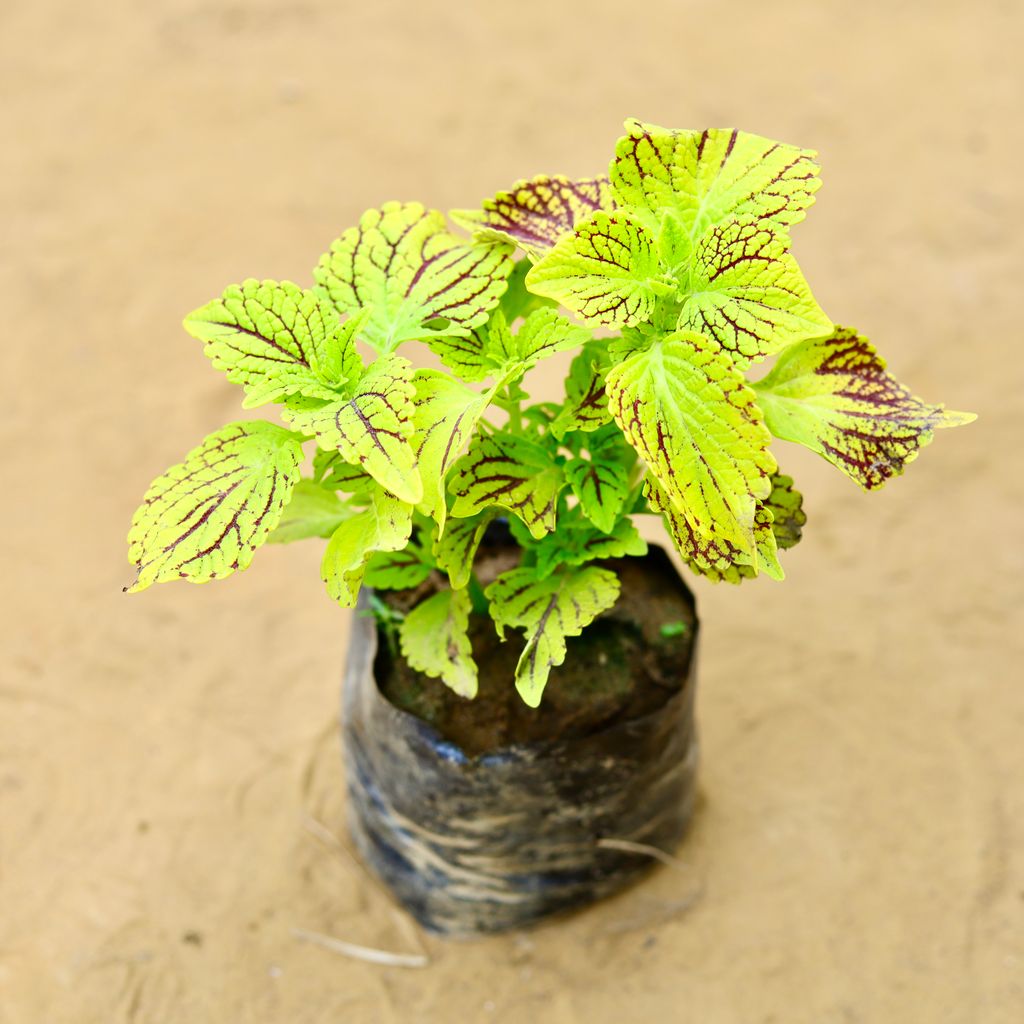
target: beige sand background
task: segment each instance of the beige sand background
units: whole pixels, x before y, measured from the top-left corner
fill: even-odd
[[[1020,685],[1022,572],[1021,139],[1021,3],[668,2],[483,4],[250,0],[6,0],[0,7],[0,284],[4,316],[3,666],[0,693],[0,1013],[2,1024],[427,1022],[994,1023],[1024,1021],[1024,691]],[[364,208],[395,197],[446,207],[471,205],[521,174],[600,171],[626,114],[674,126],[736,125],[820,149],[826,186],[797,237],[797,252],[826,310],[872,335],[919,394],[982,414],[976,426],[941,436],[907,478],[872,498],[801,450],[782,453],[806,494],[811,528],[788,560],[789,581],[726,589],[697,584],[705,626],[702,657],[703,805],[680,871],[664,870],[621,898],[530,934],[455,945],[427,939],[428,969],[385,968],[355,962],[294,938],[295,927],[396,951],[415,950],[414,936],[342,853],[309,834],[308,818],[342,834],[344,805],[334,711],[349,620],[320,591],[317,545],[262,551],[252,571],[212,587],[167,586],[126,598],[125,526],[149,479],[238,411],[238,397],[178,326],[182,315],[245,275],[308,279],[315,258]]]

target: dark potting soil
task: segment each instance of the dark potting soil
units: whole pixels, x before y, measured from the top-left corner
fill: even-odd
[[[618,721],[640,717],[659,708],[683,686],[692,653],[695,628],[694,610],[674,568],[662,550],[652,548],[647,557],[609,560],[600,564],[617,574],[622,589],[615,606],[588,626],[579,637],[568,637],[566,662],[552,671],[539,709],[525,706],[514,687],[515,667],[525,644],[520,631],[506,630],[507,641],[501,643],[490,617],[472,614],[469,635],[479,672],[479,692],[472,700],[460,697],[439,681],[412,669],[382,636],[374,671],[381,691],[393,704],[434,726],[446,738],[472,757],[514,744],[583,736]],[[518,562],[518,548],[493,548],[476,563],[482,586]],[[402,612],[427,596],[437,584],[429,582],[416,592],[381,592],[378,597]]]

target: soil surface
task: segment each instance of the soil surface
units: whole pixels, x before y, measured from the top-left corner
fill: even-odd
[[[479,671],[480,690],[472,701],[458,696],[439,681],[414,670],[400,657],[395,657],[385,636],[381,637],[376,666],[377,685],[393,704],[427,721],[470,756],[513,744],[582,736],[614,722],[639,717],[662,706],[683,685],[691,657],[696,624],[692,603],[669,559],[659,551],[645,557],[608,560],[596,563],[617,574],[621,589],[617,603],[576,637],[568,637],[566,661],[552,670],[541,705],[534,710],[525,705],[514,688],[515,669],[525,642],[520,631],[508,630],[506,642],[499,641],[492,619],[484,615],[470,615],[470,636]],[[500,565],[502,570],[515,563],[519,552],[514,548],[504,552],[483,550],[478,572],[482,587],[489,583],[489,565]],[[382,592],[381,597],[392,606],[405,611],[402,593]]]
[[[0,449],[5,487],[0,545],[0,1023],[5,1024],[620,1024],[1019,1024],[1024,1018],[1024,600],[1021,271],[1024,266],[1023,5],[1019,0],[840,0],[451,3],[438,0],[3,0],[0,4],[0,277],[4,320]],[[244,417],[240,397],[181,327],[182,317],[247,275],[308,283],[318,255],[368,207],[393,198],[463,209],[533,173],[602,174],[626,115],[676,127],[735,126],[819,150],[824,187],[793,235],[794,253],[828,315],[864,330],[917,395],[981,414],[969,428],[942,432],[902,478],[869,496],[809,451],[780,443],[775,454],[803,492],[809,519],[801,544],[782,556],[787,579],[730,586],[693,581],[701,624],[698,695],[702,801],[680,859],[619,898],[530,933],[455,945],[417,937],[344,850],[346,807],[338,734],[340,677],[351,619],[322,592],[319,541],[259,550],[251,570],[201,588],[173,583],[125,597],[127,522],[150,481],[220,425]],[[367,964],[297,937],[294,928],[394,953],[428,953],[423,970]],[[546,362],[532,383],[537,399],[554,399],[570,359]]]

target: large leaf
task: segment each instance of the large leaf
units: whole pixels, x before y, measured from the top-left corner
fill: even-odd
[[[820,184],[814,151],[776,142],[733,129],[710,129],[703,131],[675,131],[629,119],[626,123],[627,135],[618,141],[610,172],[612,195],[618,205],[645,211],[649,225],[655,223],[659,212],[672,209],[693,238],[730,216],[755,219],[780,229],[802,220]]]
[[[401,551],[409,541],[412,525],[412,506],[378,489],[369,507],[340,524],[329,540],[321,564],[321,577],[331,597],[345,607],[354,607],[370,557],[376,552]]]
[[[531,179],[518,181],[510,190],[498,192],[493,198],[484,201],[480,210],[453,210],[451,216],[454,221],[469,230],[498,237],[513,242],[535,260],[542,256],[572,230],[578,222],[594,211],[612,209],[607,177],[574,180],[560,175],[539,175]]]
[[[334,309],[314,293],[287,282],[249,280],[227,288],[222,296],[188,315],[183,324],[192,335],[205,343],[204,350],[217,369],[223,370],[231,382],[241,384],[247,393],[243,406],[249,408],[300,393],[315,398],[332,398],[338,386],[360,373],[361,364],[355,350],[354,336],[366,319],[361,313],[340,326]]]
[[[654,236],[644,225],[623,210],[607,213],[599,211],[578,225],[575,232],[558,243],[527,275],[527,285],[533,292],[557,300],[588,323],[617,327],[629,326],[649,319],[654,309],[657,296],[664,293],[666,287],[660,280],[661,267]]]
[[[484,591],[490,602],[490,612],[501,636],[508,627],[525,630],[526,645],[517,665],[516,686],[525,703],[532,708],[539,705],[552,667],[562,664],[566,654],[566,637],[576,636],[602,612],[613,606],[619,595],[619,583],[612,572],[595,566],[565,571],[540,579],[533,568],[518,568],[502,574]]]
[[[708,335],[730,352],[741,369],[751,361],[779,351],[797,341],[830,333],[833,325],[815,301],[784,237],[753,221],[732,219],[711,228],[698,242],[686,274],[683,304],[677,326]]]
[[[447,474],[475,432],[479,420],[491,400],[493,392],[477,393],[446,374],[433,370],[418,370],[414,378],[416,390],[412,446],[416,456],[423,485],[423,495],[418,507],[437,522],[439,530],[444,529],[447,512],[446,483]]]
[[[467,586],[472,574],[474,561],[478,547],[488,527],[497,514],[497,509],[489,508],[467,518],[449,520],[443,532],[435,542],[434,552],[437,568],[447,572],[453,588],[460,589]]]
[[[565,483],[561,466],[546,448],[526,438],[510,434],[498,433],[476,438],[465,455],[455,466],[449,487],[456,500],[451,511],[454,517],[467,517],[493,504],[518,515],[536,539],[554,529],[558,496]]]
[[[512,265],[510,243],[489,241],[466,242],[449,233],[443,213],[426,210],[421,204],[390,202],[363,215],[358,226],[346,231],[320,260],[313,276],[341,312],[347,313],[364,306],[372,310],[363,337],[380,352],[389,352],[406,340],[426,338],[436,330],[428,323],[439,318],[449,322],[447,330],[461,333],[485,321],[504,291]]]
[[[677,332],[630,356],[607,374],[607,390],[611,411],[625,436],[695,532],[711,541],[721,540],[752,554],[754,550],[754,514],[758,501],[767,497],[771,490],[770,475],[777,468],[768,448],[770,439],[751,391],[727,354],[696,333]]]
[[[355,514],[355,510],[339,498],[336,492],[312,480],[300,480],[294,489],[277,526],[266,539],[271,543],[286,543],[314,537],[329,537],[343,521]]]
[[[413,396],[415,391],[410,363],[400,356],[390,355],[377,358],[353,384],[346,386],[341,395],[328,402],[299,396],[288,399],[282,416],[296,428],[315,437],[320,447],[337,449],[346,462],[358,464],[384,488],[402,500],[414,504],[422,500],[423,492],[410,441],[413,428]]]
[[[478,686],[477,671],[468,634],[468,625],[471,602],[467,591],[446,588],[419,603],[405,618],[400,628],[400,642],[403,656],[413,669],[441,679],[447,686],[462,697],[471,698],[476,695]]]
[[[299,478],[302,446],[294,434],[265,421],[232,423],[211,434],[181,462],[153,481],[133,519],[128,538],[130,560],[137,568],[137,577],[128,590],[135,593],[157,583],[181,578],[198,583],[220,578],[249,566],[254,553],[277,524]]]
[[[773,528],[773,514],[768,502],[758,504],[754,517],[755,550],[751,552],[719,536],[708,536],[696,531],[691,523],[669,498],[664,489],[651,477],[645,482],[645,491],[652,511],[662,514],[667,530],[681,556],[693,571],[716,582],[727,581],[735,584],[758,575],[761,570],[774,579],[781,580],[784,574],[777,557],[777,538]]]
[[[754,386],[769,428],[776,437],[803,445],[823,456],[868,491],[882,485],[916,458],[921,448],[932,440],[935,429],[966,424],[975,419],[974,414],[944,410],[943,405],[930,405],[917,398],[885,370],[885,363],[870,343],[853,329],[838,328],[830,338],[808,340],[783,351],[771,371]]]

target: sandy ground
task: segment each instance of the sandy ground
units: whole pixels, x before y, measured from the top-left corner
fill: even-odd
[[[0,683],[0,1017],[4,1024],[427,1022],[953,1022],[995,1024],[1024,1020],[1024,692],[1011,666],[1021,662],[1022,361],[1020,357],[1022,10],[1020,3],[709,2],[456,4],[175,0],[6,0],[0,7],[0,284],[4,313],[4,666]],[[237,411],[238,396],[178,326],[182,315],[245,275],[308,279],[315,258],[364,208],[394,197],[464,207],[527,173],[603,169],[623,116],[680,126],[734,124],[821,150],[825,184],[796,250],[826,310],[871,335],[920,394],[981,413],[977,425],[941,436],[906,479],[870,499],[806,452],[782,453],[805,492],[812,523],[781,587],[766,580],[739,590],[697,585],[705,626],[701,684],[703,806],[680,871],[664,870],[618,900],[529,934],[459,945],[427,940],[428,969],[376,968],[297,941],[293,927],[394,950],[415,950],[415,937],[342,852],[310,835],[308,819],[341,834],[344,810],[335,710],[348,620],[320,591],[317,546],[262,551],[254,570],[212,587],[169,586],[124,598],[126,524],[149,479]]]

